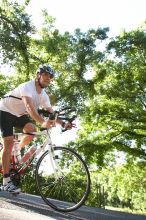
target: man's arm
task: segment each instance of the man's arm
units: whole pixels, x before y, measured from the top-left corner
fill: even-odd
[[[69,122],[64,122],[64,121],[60,119],[56,119],[56,124],[57,123],[60,125],[64,128],[68,130],[72,129],[73,126],[74,128],[74,124],[73,124]],[[47,107],[49,108],[45,108],[45,110],[51,113],[53,113],[53,111],[52,107]],[[55,123],[55,121],[52,120],[54,123]],[[51,120],[50,120],[50,121],[51,121]]]
[[[39,123],[39,125],[40,123],[42,127],[47,128],[51,127],[54,122],[52,119],[52,121],[50,120],[45,121],[43,117],[40,115],[38,113],[34,106],[32,98],[25,96],[24,97],[23,95],[22,100],[25,106],[26,110],[32,119]],[[50,107],[50,111],[53,111],[51,110],[52,108]]]

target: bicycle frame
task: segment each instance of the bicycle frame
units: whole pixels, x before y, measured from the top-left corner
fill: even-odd
[[[11,169],[13,170],[17,170],[17,174],[21,174],[20,175],[24,173],[28,166],[30,166],[33,161],[40,153],[48,150],[49,152],[49,156],[51,165],[54,172],[55,174],[56,172],[56,179],[57,177],[57,171],[59,170],[59,166],[57,165],[57,161],[53,159],[55,157],[53,149],[54,145],[55,146],[52,142],[51,137],[51,128],[49,129],[37,132],[30,133],[30,135],[38,136],[41,135],[47,136],[46,137],[42,145],[38,146],[36,150],[30,157],[27,161],[21,164],[21,166],[15,162],[15,159],[13,154],[12,153],[11,160]],[[16,143],[17,145],[20,136],[24,134],[22,133],[15,133],[14,136],[14,147]],[[1,167],[0,171],[1,175],[3,173],[2,169]]]

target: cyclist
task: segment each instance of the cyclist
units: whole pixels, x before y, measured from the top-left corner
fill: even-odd
[[[44,89],[50,84],[54,77],[55,72],[48,64],[44,64],[39,66],[37,70],[35,79],[21,84],[12,91],[7,94],[1,99],[0,104],[0,126],[3,143],[2,161],[3,175],[3,179],[2,190],[16,193],[22,191],[18,187],[14,185],[10,178],[10,161],[14,138],[13,135],[13,127],[20,128],[26,133],[35,132],[35,126],[31,119],[40,124],[44,128],[49,128],[53,126],[55,122],[54,120],[45,120],[42,116],[38,114],[37,110],[40,106],[51,113],[53,112],[50,102],[49,98]],[[33,139],[33,135],[24,134],[19,144],[20,149],[27,144]],[[66,129],[71,129],[72,125],[69,123],[65,123],[60,120],[56,121]]]

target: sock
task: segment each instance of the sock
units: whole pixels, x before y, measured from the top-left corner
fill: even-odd
[[[5,178],[10,177],[10,173],[6,173],[2,176]]]
[[[8,173],[4,174],[3,179],[3,185],[7,185],[10,180],[10,175],[11,174]]]

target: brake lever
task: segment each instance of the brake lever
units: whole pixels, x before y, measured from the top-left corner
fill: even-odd
[[[75,127],[72,123],[75,119],[77,116],[75,114],[73,117],[69,119],[68,117],[68,122],[73,126],[71,127]],[[62,132],[64,132],[68,130],[67,128],[63,129],[62,128]]]

